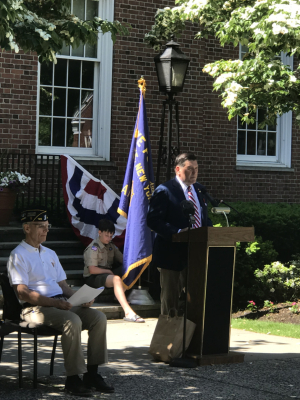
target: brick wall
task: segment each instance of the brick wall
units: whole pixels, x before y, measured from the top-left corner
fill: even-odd
[[[300,177],[299,172],[299,140],[297,136],[298,130],[293,130],[292,157],[292,166],[295,172],[243,171],[236,170],[236,120],[228,121],[226,111],[222,108],[219,93],[212,92],[212,78],[202,72],[203,65],[218,59],[238,58],[238,49],[230,47],[221,48],[213,38],[199,41],[192,38],[198,29],[190,24],[186,32],[177,40],[182,51],[191,58],[189,70],[183,92],[176,97],[179,102],[181,151],[192,151],[197,154],[199,165],[199,181],[204,184],[213,196],[229,201],[237,200],[271,202],[281,201],[294,203],[298,202]],[[159,93],[153,58],[156,52],[144,45],[143,38],[146,32],[150,30],[156,9],[174,5],[174,1],[148,1],[125,0],[116,2],[115,19],[131,23],[132,27],[130,37],[117,41],[114,50],[114,63],[111,160],[116,161],[116,187],[121,188],[138,105],[138,92],[135,81],[143,74],[147,82],[146,102],[153,157],[156,171],[162,102],[164,97]],[[165,181],[165,169],[162,169],[161,182]],[[167,133],[167,119],[165,125],[165,145]]]
[[[202,72],[203,65],[221,58],[227,59],[238,57],[238,50],[230,47],[220,48],[213,38],[200,41],[193,38],[198,29],[190,24],[185,33],[177,40],[182,51],[191,58],[188,74],[183,92],[178,95],[181,143],[181,151],[193,151],[197,155],[199,162],[199,181],[204,184],[213,196],[229,201],[237,200],[275,202],[275,201],[298,202],[299,194],[299,131],[294,128],[292,148],[292,166],[295,172],[240,171],[236,170],[236,120],[228,121],[226,114],[220,103],[219,93],[212,92],[212,78]],[[94,175],[105,180],[118,194],[121,190],[138,107],[139,95],[137,81],[143,74],[147,83],[146,102],[154,166],[156,172],[162,103],[164,96],[159,93],[153,58],[157,54],[143,43],[144,34],[152,27],[156,9],[173,5],[175,1],[165,0],[151,0],[147,1],[129,0],[115,0],[115,19],[132,24],[129,37],[119,38],[114,47],[111,145],[111,159],[114,163],[114,167],[84,166]],[[5,52],[0,54],[1,72],[1,98],[0,149],[11,148],[24,152],[34,152],[35,144],[37,59],[34,55],[16,55]],[[162,168],[161,183],[165,180],[165,168]],[[165,124],[165,145],[167,134],[167,118]]]
[[[36,127],[36,107],[37,85],[37,56],[33,54],[25,54],[21,52],[17,54],[13,52],[0,51],[0,114],[0,149],[10,151],[28,153],[34,153],[35,149]]]

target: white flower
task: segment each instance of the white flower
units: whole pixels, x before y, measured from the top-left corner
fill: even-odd
[[[266,281],[269,283],[273,281],[274,280],[271,278]]]
[[[226,81],[231,77],[234,75],[231,73],[224,73],[222,74],[216,79],[215,83],[218,84],[224,83]]]
[[[292,82],[296,82],[297,80],[297,78],[293,75],[292,74],[289,78],[289,81]]]
[[[264,88],[265,90],[269,90],[269,88],[273,85],[274,81],[275,80],[269,79],[265,85],[264,84]]]
[[[226,9],[231,9],[231,5],[229,1],[227,1],[223,4],[223,8]]]
[[[259,270],[256,274],[257,277],[259,277],[263,276],[263,273],[260,271]],[[245,115],[245,114],[244,113],[244,115]]]
[[[231,83],[229,89],[230,92],[236,93],[240,91],[242,88],[243,90],[243,86],[242,86],[236,82],[234,81],[232,82]]]
[[[275,292],[275,290],[276,289],[272,288],[271,287],[270,292],[274,293],[272,292]]]
[[[255,35],[260,35],[258,34],[264,35],[264,31],[263,31],[260,29],[255,29],[254,31]]]
[[[275,23],[273,24],[272,25],[272,30],[274,35],[278,35],[279,33],[284,34],[288,33],[288,29],[286,29],[286,28],[279,25]]]
[[[214,75],[217,71],[218,73],[218,66],[214,66],[211,71],[210,74],[210,75]]]
[[[206,64],[208,65],[205,65],[202,71],[207,73],[211,73],[210,72],[212,68],[210,64]]]

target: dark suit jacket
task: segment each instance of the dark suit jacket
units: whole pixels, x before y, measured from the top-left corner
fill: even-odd
[[[178,232],[178,230],[188,227],[189,223],[188,218],[184,216],[180,204],[184,200],[186,200],[183,190],[176,178],[158,186],[151,197],[147,218],[147,224],[153,231],[157,233],[154,243],[153,254],[153,263],[156,267],[180,271],[187,266],[187,243],[172,243],[172,235]],[[202,226],[212,226],[212,221],[208,218],[207,209],[207,201],[201,190],[205,187],[197,182],[193,185],[197,194],[202,210]]]

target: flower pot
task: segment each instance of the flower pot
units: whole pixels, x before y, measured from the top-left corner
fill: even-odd
[[[17,193],[14,191],[8,188],[3,188],[3,189],[0,193],[0,226],[5,226],[9,225],[9,221],[12,214],[16,199]]]

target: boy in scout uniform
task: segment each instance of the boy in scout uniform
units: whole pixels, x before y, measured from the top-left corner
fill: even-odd
[[[98,288],[104,286],[108,288],[113,287],[115,296],[124,310],[125,315],[124,320],[131,322],[146,322],[142,318],[135,313],[129,305],[126,299],[122,282],[120,276],[114,274],[114,272],[118,273],[121,268],[115,268],[123,264],[123,255],[115,245],[111,243],[111,241],[115,232],[115,225],[109,220],[104,219],[99,221],[99,235],[97,239],[93,240],[84,252],[84,270],[83,274],[86,284],[94,288]]]

